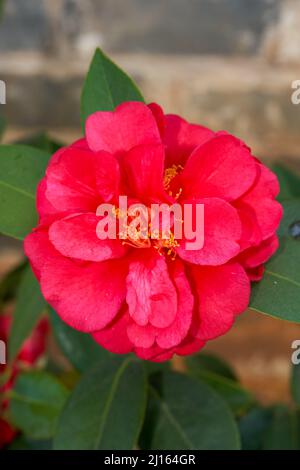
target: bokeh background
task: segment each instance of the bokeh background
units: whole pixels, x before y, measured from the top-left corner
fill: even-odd
[[[186,119],[217,129],[225,129],[245,140],[257,156],[268,162],[278,158],[296,172],[300,170],[300,107],[291,103],[292,82],[300,78],[300,0],[6,0],[0,30],[0,79],[5,80],[7,87],[7,105],[0,105],[0,111],[6,118],[7,128],[4,138],[5,142],[11,142],[33,133],[45,130],[52,136],[66,143],[80,136],[79,110],[80,90],[95,47],[100,46],[116,60],[138,83],[148,101],[157,101],[169,112],[182,114]],[[230,333],[210,344],[206,349],[216,352],[231,362],[245,385],[254,391],[257,397],[265,403],[290,400],[288,385],[292,341],[300,338],[300,326],[247,311],[238,321]],[[21,259],[22,249],[21,245],[1,237],[0,242],[0,276]]]

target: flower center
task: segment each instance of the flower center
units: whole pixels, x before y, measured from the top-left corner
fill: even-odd
[[[173,165],[165,170],[163,182],[164,188],[168,193],[171,196],[176,200],[180,196],[182,192],[182,188],[180,188],[178,192],[173,196],[173,192],[174,191],[170,190],[170,185],[172,181],[183,168],[181,165],[179,165],[173,164]]]
[[[173,232],[169,231],[169,232],[164,234],[168,236],[164,236],[164,238],[163,238],[159,240],[154,240],[155,243],[153,243],[154,248],[158,251],[158,252],[162,257],[165,253],[166,254],[171,257],[172,260],[175,260],[177,253],[176,254],[176,249],[179,245],[179,244],[175,238]]]
[[[136,248],[149,248],[152,246],[156,249],[161,256],[168,255],[173,261],[176,257],[176,249],[179,245],[178,241],[175,239],[174,234],[170,229],[164,230],[163,229],[155,230],[151,227],[151,222],[147,222],[147,225],[133,224],[134,218],[128,212],[124,213],[118,208],[116,206],[113,211],[114,215],[119,220],[126,215],[127,224],[122,224],[122,227],[119,232],[119,236],[123,240],[122,243]],[[147,207],[147,212],[148,220],[151,220],[151,210]]]

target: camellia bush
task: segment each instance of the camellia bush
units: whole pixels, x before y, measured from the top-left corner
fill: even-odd
[[[269,169],[258,160],[241,140],[224,131],[216,132],[174,115],[166,115],[158,104],[147,104],[134,82],[99,49],[95,53],[83,87],[81,102],[82,137],[68,147],[41,134],[15,144],[0,145],[0,233],[24,242],[24,260],[2,280],[0,287],[0,339],[8,345],[8,362],[0,368],[0,446],[12,449],[145,449],[300,449],[300,375],[298,366],[291,368],[291,387],[294,404],[262,407],[250,392],[243,388],[231,368],[221,359],[205,353],[205,344],[231,329],[236,317],[249,308],[285,320],[299,323],[300,275],[300,185],[297,177],[279,164]],[[98,210],[100,204],[111,204],[115,221],[121,222],[123,216],[118,197],[126,195],[131,204],[142,203],[148,209],[151,204],[190,206],[193,214],[198,203],[204,206],[204,239],[200,249],[188,249],[188,238],[177,239],[171,227],[166,238],[159,232],[156,237],[142,236],[133,214],[126,211],[125,235],[121,238],[107,239],[98,236],[99,223],[109,222]],[[181,373],[173,369],[175,355],[181,356]]]

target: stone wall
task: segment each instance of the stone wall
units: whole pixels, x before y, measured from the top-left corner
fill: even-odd
[[[6,0],[4,19],[0,25],[0,78],[7,82],[7,104],[0,109],[6,116],[10,131],[6,138],[12,138],[17,131],[49,128],[66,141],[79,132],[79,99],[83,78],[95,47],[99,45],[112,55],[137,81],[148,100],[158,101],[170,112],[182,113],[186,118],[219,129],[226,129],[246,140],[260,156],[273,157],[287,156],[299,158],[300,107],[291,104],[291,82],[300,78],[300,0]]]
[[[32,49],[57,54],[66,53],[74,50],[84,54],[100,44],[111,52],[145,52],[171,54],[252,54],[259,51],[267,30],[277,23],[280,11],[281,0],[69,0],[7,0],[6,15],[0,33],[0,50]]]

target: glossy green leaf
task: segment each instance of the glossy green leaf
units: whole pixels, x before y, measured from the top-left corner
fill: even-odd
[[[39,284],[32,271],[30,266],[27,266],[23,275],[17,294],[16,306],[14,311],[12,327],[9,339],[9,358],[11,362],[16,356],[25,340],[28,338],[41,315],[46,310],[46,302],[41,293]]]
[[[10,403],[10,412],[12,420],[15,426],[24,432],[27,437],[37,440],[43,440],[52,438],[56,431],[58,419],[68,396],[68,391],[56,378],[47,373],[34,371],[36,372],[23,373],[19,376],[13,391]]]
[[[271,424],[272,412],[269,408],[255,407],[252,409],[240,419],[239,424],[242,446],[242,450],[261,450],[263,446],[264,439],[266,432]]]
[[[97,111],[108,111],[112,110],[119,104],[126,101],[144,101],[143,97],[132,79],[106,56],[101,49],[97,49],[92,60],[83,88],[81,99],[81,119],[83,130],[84,130],[86,120],[89,115]]]
[[[20,145],[0,145],[0,233],[19,239],[23,239],[37,223],[36,204],[35,205],[37,183],[43,178],[49,157],[49,153],[39,149]]]
[[[171,361],[159,362],[144,361],[143,363],[145,371],[149,377],[159,372],[166,371],[171,369]]]
[[[280,243],[280,247],[278,251],[266,266],[264,277],[261,282],[253,284],[250,307],[255,310],[283,319],[295,322],[300,322],[300,312],[299,308],[300,302],[300,238],[296,239],[291,236],[289,229],[292,224],[300,220],[300,199],[294,199],[283,203],[284,211],[284,216],[279,231]]]
[[[94,363],[98,362],[102,359],[108,358],[112,356],[109,352],[104,349],[94,341],[90,335],[78,331],[72,328],[62,321],[58,315],[50,308],[51,321],[54,334],[58,344],[61,350],[75,368],[80,372],[82,372],[91,367]]]
[[[272,166],[272,169],[276,174],[279,180],[280,188],[279,200],[283,201],[282,200],[294,198],[300,198],[300,175],[297,174],[283,165],[284,164],[276,164]]]
[[[238,449],[240,445],[238,430],[233,415],[225,401],[210,387],[203,382],[175,372],[164,372],[157,375],[154,387],[152,385],[146,420],[141,440],[141,448],[160,450],[188,450],[205,449],[209,450],[226,449]]]
[[[8,301],[12,300],[16,295],[17,290],[19,285],[21,281],[24,270],[27,265],[27,262],[22,262],[6,274],[3,278],[0,283],[0,311],[3,304]]]
[[[242,388],[242,386],[237,382],[231,379],[226,378],[209,371],[201,371],[193,374],[194,377],[200,379],[204,382],[211,386],[218,394],[222,396],[227,403],[235,414],[239,415],[248,410],[255,402],[254,398],[250,392]]]
[[[277,405],[273,411],[271,423],[265,434],[263,449],[266,450],[292,450],[299,449],[300,438],[299,429],[299,418],[297,412],[289,409],[284,405]]]
[[[186,363],[188,368],[188,373],[195,378],[200,379],[209,385],[223,397],[235,414],[241,414],[250,408],[254,402],[253,396],[239,384],[233,372],[229,366],[218,358],[212,355],[200,353],[196,355],[191,356],[186,359]]]
[[[33,440],[27,439],[24,435],[20,435],[15,439],[9,447],[8,450],[52,450],[52,441],[50,440],[40,440],[42,441],[37,440]]]
[[[196,354],[186,357],[185,362],[187,365],[190,372],[198,373],[199,370],[213,373],[227,378],[232,380],[237,381],[237,377],[232,369],[229,365],[219,358],[211,354],[200,352],[202,353]]]
[[[82,378],[74,390],[61,416],[57,434],[54,441],[54,449],[60,449],[73,450],[77,449],[82,450],[101,449],[110,450],[114,449],[121,450],[133,449],[136,445],[143,422],[146,402],[146,376],[141,363],[132,359],[120,360],[108,359],[101,362],[89,370]]]
[[[50,154],[54,153],[59,149],[64,146],[62,143],[56,140],[51,138],[45,133],[40,132],[42,133],[37,133],[23,139],[17,142],[19,144],[31,146],[39,149],[44,150]]]

